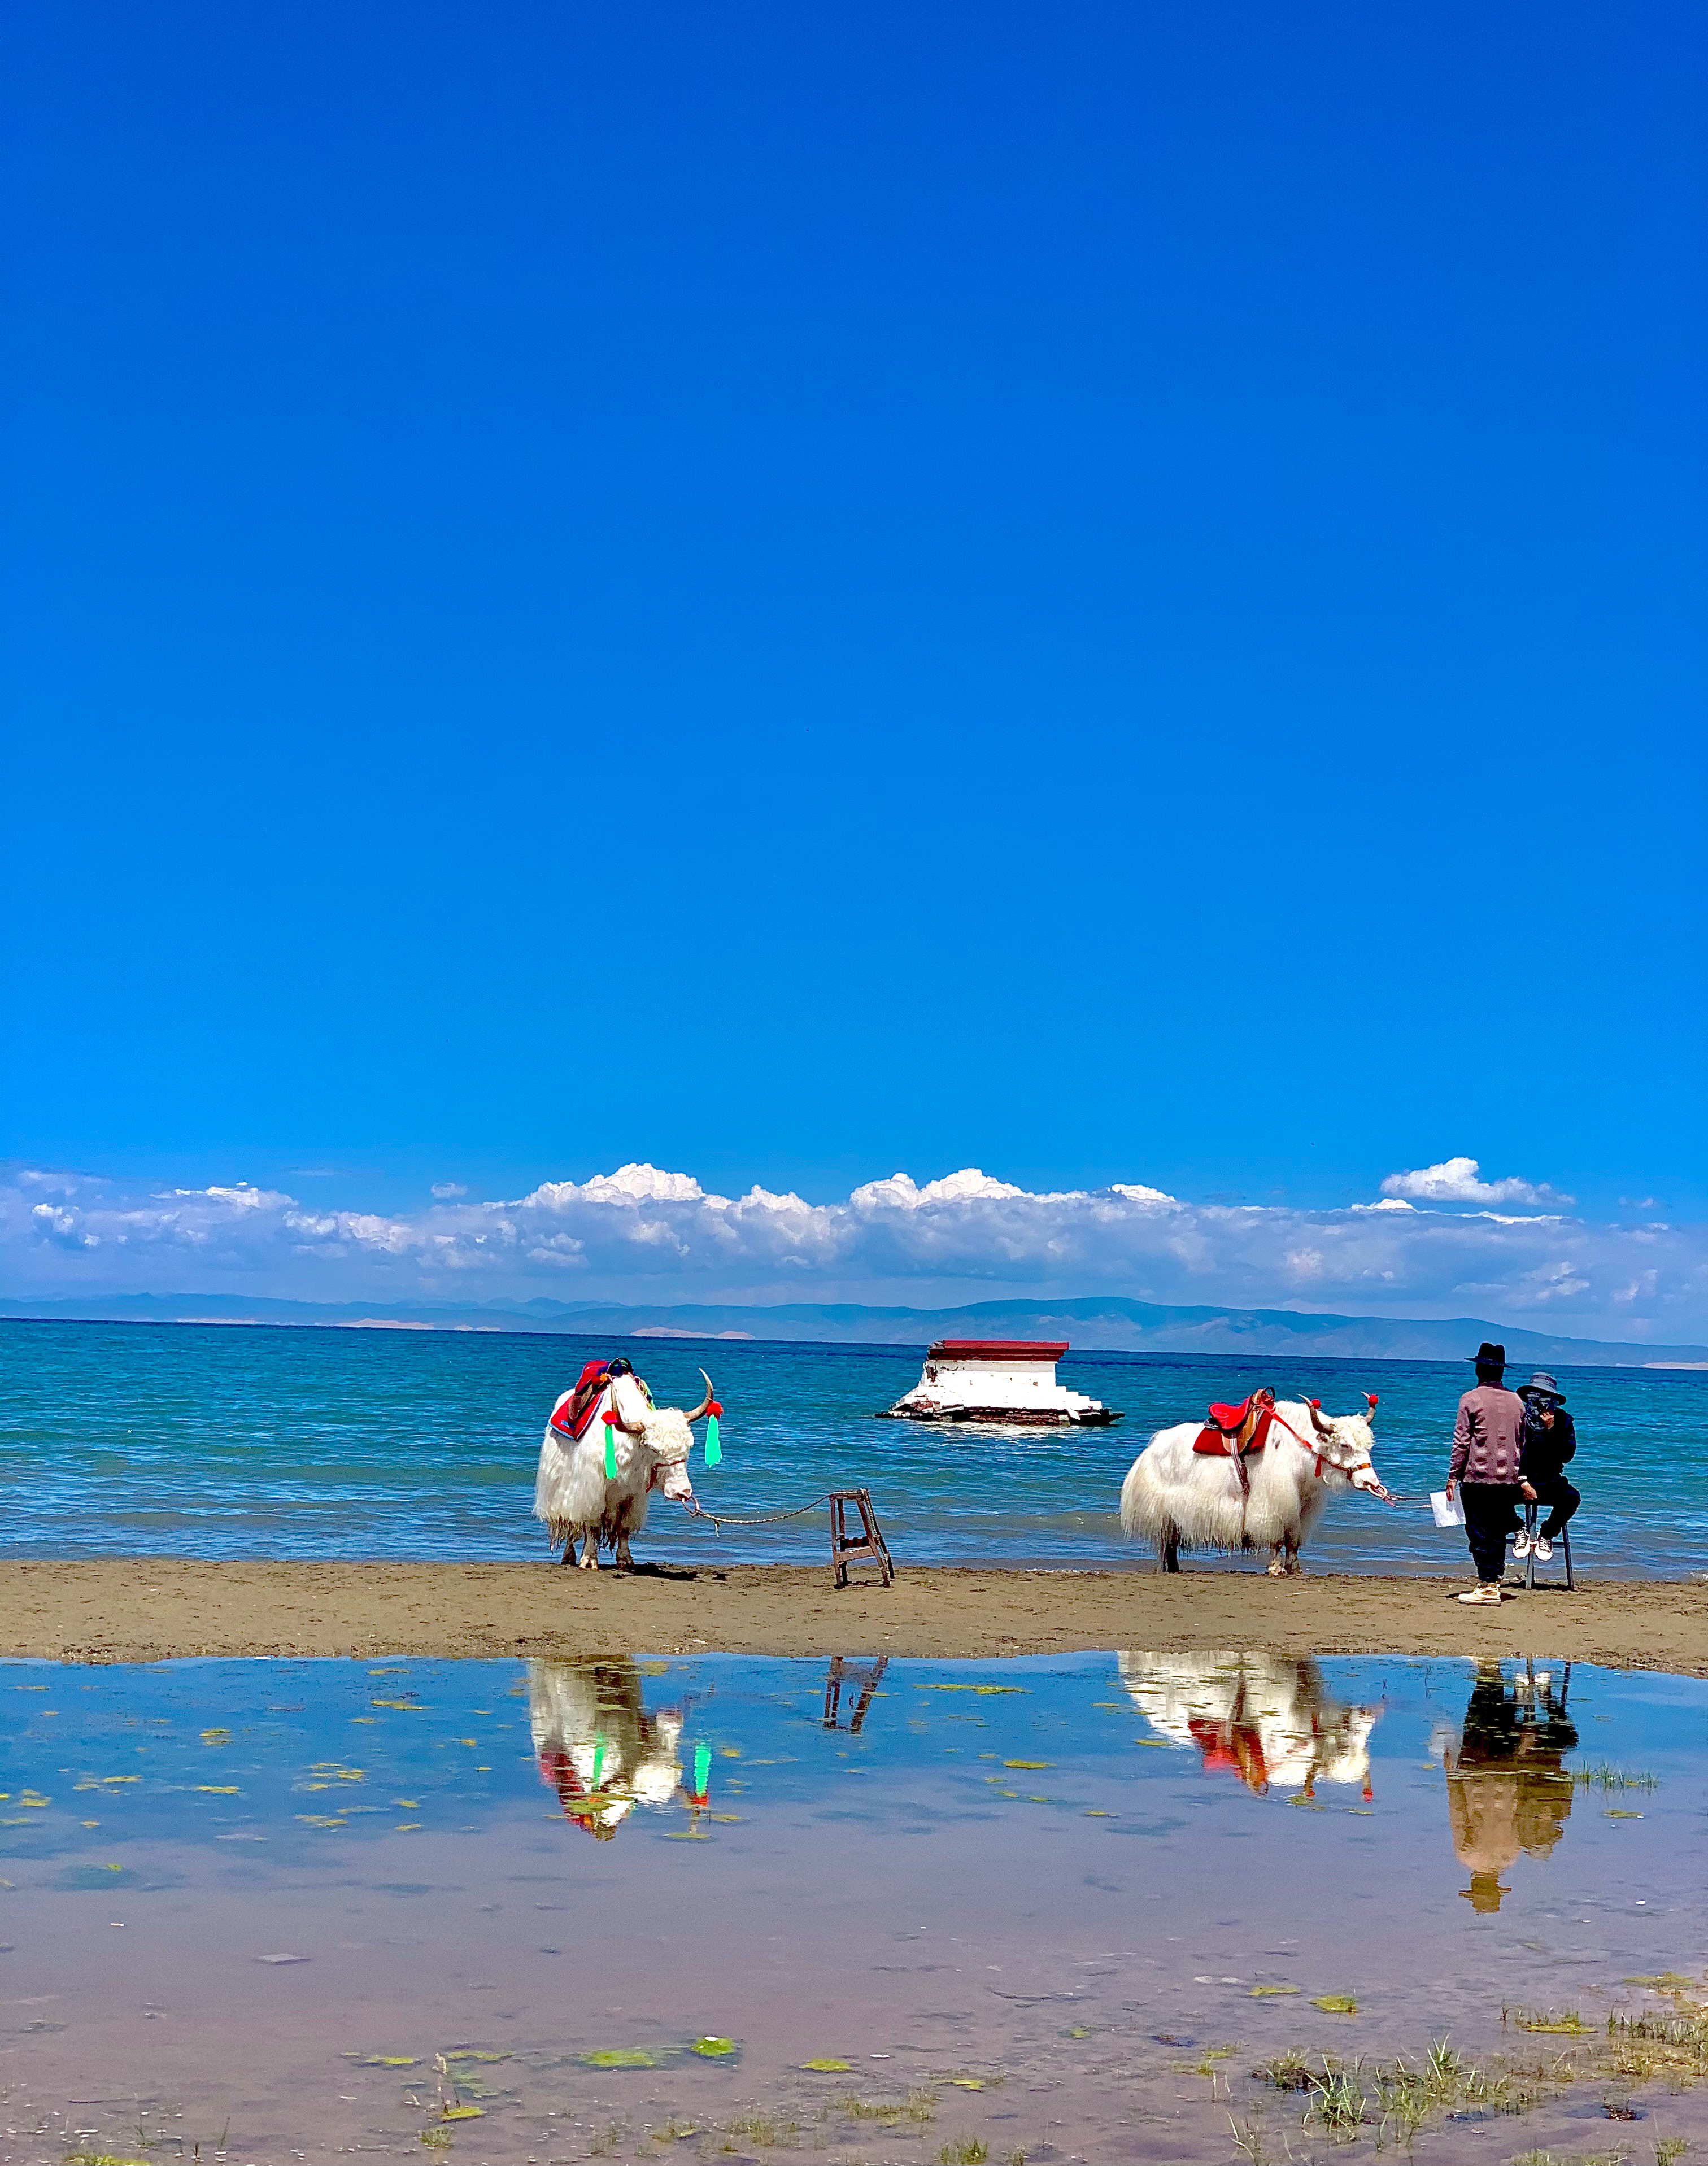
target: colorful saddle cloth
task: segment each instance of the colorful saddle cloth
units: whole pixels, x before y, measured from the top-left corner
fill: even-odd
[[[602,1360],[587,1362],[574,1391],[551,1418],[551,1427],[558,1434],[575,1442],[586,1434],[609,1378],[607,1365]]]

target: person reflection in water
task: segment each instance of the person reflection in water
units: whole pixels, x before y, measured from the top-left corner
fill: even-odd
[[[1538,1859],[1548,1857],[1563,1834],[1573,1804],[1573,1780],[1561,1762],[1578,1744],[1578,1733],[1566,1714],[1566,1689],[1556,1695],[1548,1673],[1533,1673],[1510,1687],[1498,1662],[1481,1663],[1465,1714],[1460,1742],[1446,1756],[1450,1821],[1456,1857],[1471,1873],[1470,1888],[1461,1891],[1478,1914],[1497,1912],[1508,1889],[1499,1878],[1521,1852]]]
[[[534,1744],[542,1778],[557,1790],[566,1819],[601,1841],[610,1840],[637,1804],[656,1808],[669,1805],[681,1794],[693,1808],[706,1802],[683,1789],[679,1747],[686,1709],[669,1707],[648,1714],[644,1706],[642,1677],[632,1659],[625,1657],[573,1661],[531,1661],[529,1665],[530,1711]]]

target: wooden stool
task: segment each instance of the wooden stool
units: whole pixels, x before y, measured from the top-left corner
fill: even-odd
[[[833,1584],[838,1588],[849,1585],[849,1564],[859,1561],[871,1561],[879,1566],[884,1587],[891,1584],[895,1569],[871,1504],[870,1490],[862,1488],[829,1492]],[[858,1509],[861,1524],[861,1533],[851,1538],[847,1530],[846,1513],[850,1503]]]

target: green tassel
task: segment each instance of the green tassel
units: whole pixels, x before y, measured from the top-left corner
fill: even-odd
[[[695,1747],[694,1771],[694,1794],[703,1798],[707,1794],[711,1762],[711,1751],[708,1745],[702,1743]]]
[[[704,1457],[707,1467],[715,1467],[722,1462],[722,1450],[718,1417],[714,1414],[708,1417],[706,1435]]]
[[[595,1793],[600,1789],[602,1768],[606,1750],[606,1741],[602,1735],[596,1734],[595,1750],[590,1787]]]
[[[607,1422],[605,1429],[605,1471],[607,1481],[616,1481],[617,1475],[614,1425]]]

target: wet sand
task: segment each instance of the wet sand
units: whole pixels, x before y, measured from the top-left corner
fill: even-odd
[[[754,1566],[588,1573],[553,1564],[198,1562],[160,1559],[0,1563],[0,1656],[110,1663],[201,1656],[564,1656],[628,1652],[812,1655],[858,1652],[966,1658],[1138,1647],[1161,1652],[1228,1646],[1299,1654],[1535,1655],[1708,1676],[1708,1582],[1614,1582],[1515,1594],[1497,1610],[1464,1608],[1452,1598],[1466,1580],[1324,1576],[1277,1582],[1258,1572],[1158,1572],[904,1569],[888,1589],[870,1583],[833,1591],[827,1568]]]

